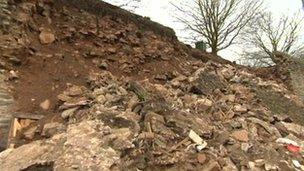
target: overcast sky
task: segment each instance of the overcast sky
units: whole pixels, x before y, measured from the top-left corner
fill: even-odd
[[[142,2],[139,8],[135,10],[135,13],[139,14],[143,16],[146,16],[151,18],[151,20],[158,22],[166,26],[168,26],[174,29],[179,37],[183,37],[188,36],[180,29],[182,29],[181,25],[175,22],[175,20],[173,16],[174,11],[173,10],[172,5],[170,5],[170,2],[182,1],[184,0],[142,0]],[[300,10],[302,6],[301,1],[302,0],[264,0],[267,5],[268,8],[269,6],[269,10],[273,12],[278,17],[283,13],[287,15],[291,15],[296,12]],[[220,55],[227,59],[232,60],[232,61],[237,59],[238,57],[237,52],[233,52],[235,51],[239,51],[237,49],[233,47],[226,50],[220,52]],[[115,0],[106,0],[104,1],[110,2],[117,1]],[[126,0],[121,0],[124,1]]]

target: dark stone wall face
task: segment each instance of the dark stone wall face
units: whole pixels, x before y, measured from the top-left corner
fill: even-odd
[[[291,78],[291,82],[293,89],[297,95],[301,98],[301,99],[304,104],[304,59],[299,59],[301,60],[295,60],[295,61],[291,66],[290,72]]]
[[[13,100],[12,98],[7,91],[7,89],[5,89],[6,85],[4,81],[4,75],[0,73],[0,152],[5,149],[6,149],[7,145],[7,141],[8,139],[11,121],[12,116],[11,116],[9,111],[11,104],[12,106]]]

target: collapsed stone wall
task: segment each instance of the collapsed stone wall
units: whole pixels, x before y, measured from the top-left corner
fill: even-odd
[[[304,71],[304,60],[296,60],[296,62],[294,62],[291,68],[291,79],[292,83],[291,83],[293,88],[295,92],[301,99],[304,103],[304,79],[303,75]]]
[[[302,102],[304,99],[304,77],[302,76],[304,72],[304,61],[300,59],[293,58],[289,55],[285,53],[279,52],[275,52],[274,59],[275,64],[276,62],[276,74],[278,78],[279,78],[292,90],[302,99]]]

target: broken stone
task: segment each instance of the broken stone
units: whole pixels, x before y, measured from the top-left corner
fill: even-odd
[[[293,171],[294,170],[289,164],[287,161],[281,160],[279,163],[279,167],[281,170],[288,171]]]
[[[206,162],[207,158],[205,154],[198,154],[197,157],[197,159],[200,164],[204,164]]]
[[[264,167],[266,171],[278,170],[278,166],[272,165],[273,164],[266,163]]]
[[[241,145],[241,149],[246,152],[248,152],[248,150],[253,146],[247,143],[242,143]]]
[[[81,99],[77,99],[77,101],[73,102],[66,102],[58,108],[61,110],[65,110],[68,109],[82,106],[86,106],[90,104],[90,101],[85,99],[79,98]]]
[[[288,131],[296,135],[301,136],[303,137],[304,135],[304,127],[300,125],[292,123],[281,122],[282,124],[287,130]]]
[[[235,102],[236,96],[232,94],[228,95],[227,94],[224,98],[226,101],[231,102]]]
[[[161,81],[166,81],[167,80],[167,76],[164,74],[159,74],[155,76],[155,79]]]
[[[238,169],[234,163],[232,162],[230,158],[224,158],[225,164],[225,166],[223,166],[222,171],[237,171]]]
[[[44,110],[48,110],[49,109],[51,104],[50,100],[46,99],[48,100],[46,100],[40,104],[40,107]]]
[[[211,160],[206,164],[205,164],[203,168],[202,169],[202,170],[207,171],[221,171],[222,170],[221,167],[218,162],[214,161],[215,160]]]
[[[279,122],[283,121],[284,122],[290,123],[294,121],[288,116],[286,115],[281,116],[283,115],[274,115],[273,117],[275,121]]]
[[[109,66],[105,61],[102,61],[99,65],[98,67],[104,70],[107,70]]]
[[[18,73],[15,71],[11,70],[9,73],[10,75],[9,76],[9,80],[14,80],[19,78]]]
[[[108,48],[107,51],[112,54],[115,54],[117,52],[116,48],[112,47],[110,48]]]
[[[65,129],[65,126],[63,124],[56,122],[52,123],[48,123],[43,126],[43,129],[41,135],[45,137],[49,138],[56,134],[62,133]]]
[[[82,86],[80,86],[72,85],[72,86],[68,88],[65,92],[65,94],[69,95],[70,96],[78,96],[83,95],[84,92],[86,88]]]
[[[219,89],[219,90],[223,89],[227,86],[226,83],[221,80],[216,74],[208,72],[203,69],[199,69],[194,73],[194,77],[190,77],[189,80],[191,86],[189,87],[189,91],[192,93],[200,95],[207,95],[211,94],[214,90]]]
[[[248,111],[247,107],[246,107],[243,105],[235,105],[234,107],[234,111],[237,112],[242,113],[246,113]]]
[[[63,111],[61,115],[62,118],[65,119],[71,118],[74,114],[76,110],[77,112],[78,108],[78,107],[74,108],[73,108]]]
[[[26,130],[23,134],[26,139],[31,140],[34,138],[36,132],[38,127],[36,126],[34,126]]]
[[[239,130],[241,131],[236,131],[231,134],[232,137],[237,140],[243,142],[248,142],[249,140],[249,133],[245,130]]]
[[[264,164],[265,166],[265,160],[263,159],[258,159],[254,161],[255,166],[262,167]]]
[[[285,138],[279,138],[275,141],[278,143],[283,144],[290,144],[295,146],[299,146],[298,143],[292,140]]]
[[[200,99],[195,102],[195,106],[197,111],[199,112],[201,111],[205,111],[210,108],[213,104],[214,103],[210,100],[206,98],[204,99]]]
[[[232,67],[230,66],[227,68],[225,68],[221,70],[221,74],[223,75],[226,80],[230,80],[234,75],[234,72]]]
[[[266,122],[256,118],[249,118],[246,120],[248,120],[263,127],[269,134],[274,135],[277,137],[282,137],[282,135],[280,133],[275,127],[271,126]]]
[[[42,31],[39,36],[39,37],[41,44],[50,44],[54,42],[55,40],[55,35],[52,33],[48,31]]]
[[[113,130],[109,136],[111,139],[115,139],[113,141],[113,148],[117,150],[126,150],[132,148],[134,148],[134,144],[132,142],[132,138],[133,134],[129,128],[123,128],[119,129]]]

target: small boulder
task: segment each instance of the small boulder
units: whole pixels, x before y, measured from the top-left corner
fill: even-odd
[[[249,110],[248,109],[246,106],[242,105],[235,105],[234,107],[234,111],[237,112],[241,113],[245,113]]]
[[[197,111],[205,111],[211,107],[212,107],[213,103],[212,101],[206,98],[202,99],[200,99],[195,102],[195,106]]]
[[[294,123],[290,123],[282,122],[280,123],[285,127],[287,131],[293,134],[300,136],[304,136],[304,127],[300,125]]]
[[[76,108],[72,108],[64,111],[62,112],[61,116],[63,119],[67,119],[73,116],[75,112],[78,108],[77,106]]]
[[[40,103],[40,107],[44,110],[48,110],[49,109],[51,104],[50,100],[46,99],[48,100],[43,101],[45,102]]]
[[[54,42],[55,40],[55,35],[52,33],[48,31],[42,31],[39,36],[39,37],[41,44],[50,44]]]
[[[65,126],[63,124],[56,122],[52,122],[54,123],[49,123],[45,124],[43,128],[42,133],[41,135],[48,138],[52,137],[53,135],[61,133],[65,131]]]
[[[231,137],[235,139],[236,140],[243,142],[248,142],[249,140],[249,133],[245,130],[238,130],[240,131],[236,131],[231,134]]]
[[[23,134],[26,139],[31,140],[34,138],[36,131],[37,133],[37,128],[39,127],[35,126],[33,127],[32,127],[26,130]]]

